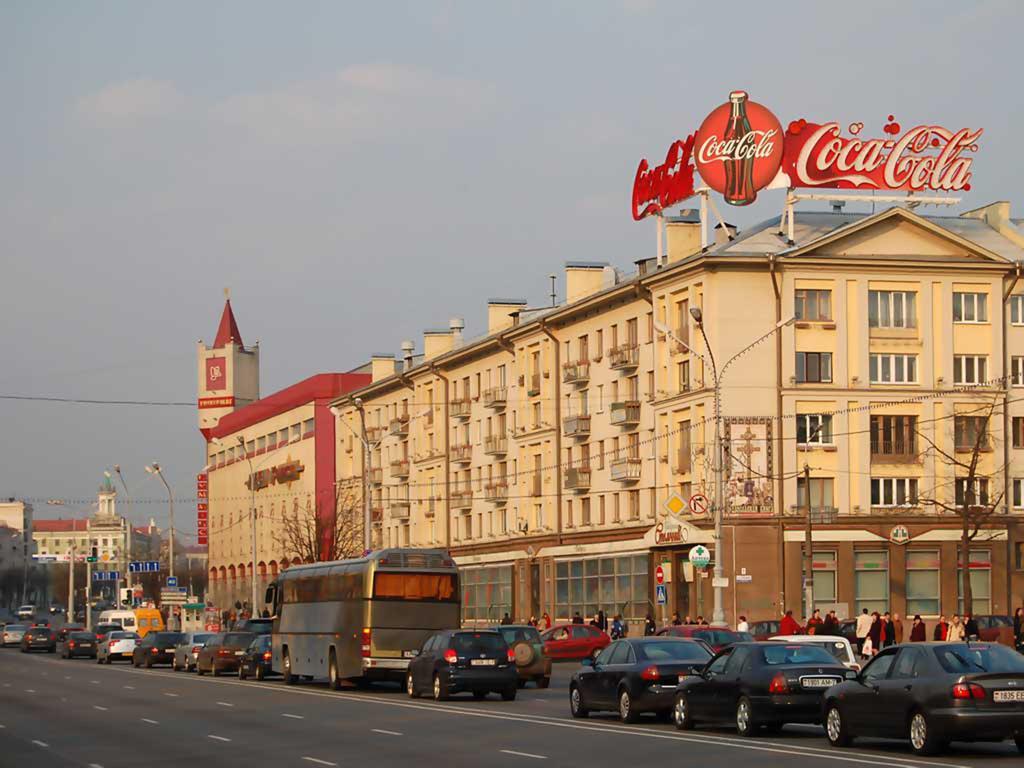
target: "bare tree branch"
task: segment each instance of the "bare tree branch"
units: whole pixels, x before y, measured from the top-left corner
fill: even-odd
[[[290,562],[296,557],[303,563],[338,560],[357,556],[362,550],[362,513],[356,496],[351,489],[336,486],[331,497],[317,501],[314,509],[308,502],[302,507],[296,498],[290,511],[284,506],[275,537],[275,545],[281,547],[285,554],[284,560]],[[333,506],[333,514],[326,514],[326,510]]]

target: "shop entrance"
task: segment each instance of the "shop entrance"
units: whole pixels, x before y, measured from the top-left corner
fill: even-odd
[[[673,568],[673,572],[675,600],[675,606],[673,610],[679,614],[681,620],[691,613],[690,608],[690,584],[685,580],[684,569],[684,564],[688,562],[688,556],[684,553],[676,553],[674,557]]]

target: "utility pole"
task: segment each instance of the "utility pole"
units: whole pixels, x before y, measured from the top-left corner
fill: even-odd
[[[92,571],[92,563],[87,555],[87,566],[85,590],[86,630],[92,631],[91,608],[91,593]],[[87,547],[87,552],[92,552],[91,547]]]
[[[74,604],[75,598],[74,571],[76,560],[76,553],[74,544],[72,543],[70,551],[69,570],[69,592],[67,612],[68,622],[74,624],[75,608]]]
[[[171,489],[166,479],[163,474],[160,466],[156,461],[151,464],[146,466],[146,471],[151,474],[156,474],[164,484],[169,497],[169,576],[174,578],[174,517],[173,494]]]
[[[810,478],[810,466],[805,463],[803,470],[805,494],[805,504],[806,522],[804,556],[805,573],[804,577],[805,601],[805,614],[809,617],[813,612],[813,585],[812,516]]]

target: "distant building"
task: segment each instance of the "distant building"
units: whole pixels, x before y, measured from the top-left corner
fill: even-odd
[[[11,498],[4,502],[0,502],[0,606],[10,606],[23,600],[24,594],[23,586],[32,570],[31,554],[33,553],[33,509],[31,504]]]

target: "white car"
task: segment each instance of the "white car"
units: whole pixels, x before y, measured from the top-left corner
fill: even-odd
[[[804,643],[814,645],[822,648],[828,652],[847,668],[859,671],[862,667],[856,660],[856,656],[850,643],[845,637],[834,635],[806,635],[799,635],[775,636],[768,639],[772,641],[778,641],[792,643]]]
[[[36,612],[36,607],[33,605],[27,604],[19,607],[16,612],[17,618],[22,619],[31,620],[35,618]]]
[[[117,631],[111,631],[99,646],[97,653],[97,664],[106,663],[110,665],[115,658],[131,662],[136,643],[140,639],[139,635],[133,632]]]
[[[19,644],[28,628],[27,625],[17,624],[9,624],[4,627],[2,635],[2,645],[6,646]]]

